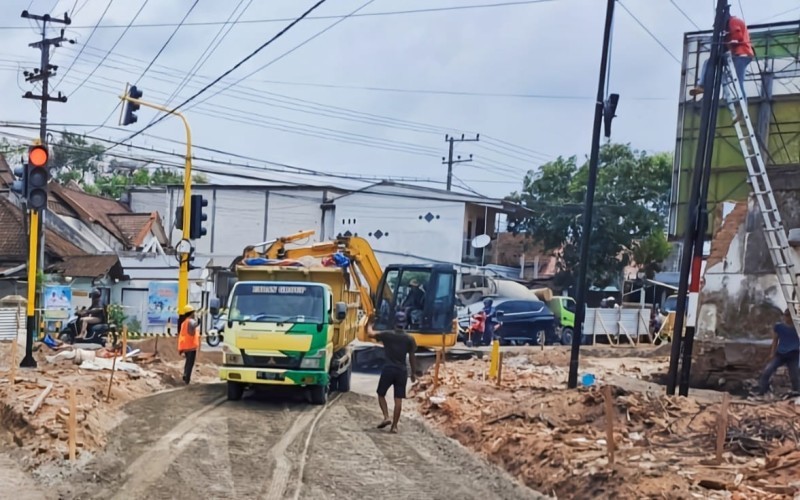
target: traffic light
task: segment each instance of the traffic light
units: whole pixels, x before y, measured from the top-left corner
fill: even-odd
[[[192,195],[190,203],[190,225],[189,238],[194,240],[206,235],[207,231],[204,226],[204,222],[207,221],[207,216],[204,212],[204,208],[208,206],[208,201],[201,195]]]
[[[26,195],[27,191],[26,180],[27,182],[26,174],[26,170],[24,166],[14,168],[13,172],[14,178],[13,182],[11,186],[11,190],[16,193],[23,197]]]
[[[135,113],[140,109],[140,104],[125,100],[123,120],[122,124],[126,126],[136,123],[139,120]],[[143,92],[141,91],[134,85],[129,88],[128,97],[134,99],[141,99]]]
[[[44,210],[47,206],[47,185],[49,178],[49,172],[47,166],[49,158],[47,147],[39,145],[29,147],[28,154],[28,160],[25,167],[26,171],[23,178],[23,183],[28,206],[32,210]]]

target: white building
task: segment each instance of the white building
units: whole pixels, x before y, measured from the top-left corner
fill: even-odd
[[[195,185],[192,194],[202,194],[208,201],[206,226],[209,235],[195,242],[198,258],[209,258],[213,267],[228,267],[234,258],[240,255],[245,247],[304,230],[315,230],[315,235],[309,242],[330,240],[339,235],[357,235],[368,240],[383,264],[413,262],[441,262],[481,264],[482,250],[472,248],[469,243],[476,235],[487,234],[494,239],[498,222],[504,216],[522,208],[503,200],[416,186],[387,182],[373,183],[351,181],[349,185],[341,184],[324,186],[275,184],[247,185]],[[173,245],[180,239],[180,232],[175,229],[175,210],[183,201],[182,186],[138,188],[131,191],[129,201],[132,211],[157,211],[166,228],[172,228],[171,241]]]

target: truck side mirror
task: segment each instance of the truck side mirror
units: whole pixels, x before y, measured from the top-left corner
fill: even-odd
[[[215,316],[219,314],[220,310],[220,302],[219,298],[210,298],[209,301],[209,311],[211,315]]]
[[[343,302],[337,302],[335,305],[335,317],[337,321],[342,321],[346,318],[347,312],[347,304]]]

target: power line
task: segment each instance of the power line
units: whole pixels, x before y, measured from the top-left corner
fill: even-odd
[[[133,23],[139,16],[150,0],[144,0],[144,1],[139,9],[135,14],[127,27],[120,35],[114,43],[108,50],[94,68],[72,92],[73,95],[77,93],[80,89],[95,73],[103,64],[124,37]],[[82,46],[81,51],[73,60],[70,69],[71,69],[75,62],[80,56],[88,43],[87,39],[87,43]]]
[[[171,110],[173,113],[201,95],[220,81],[254,57],[262,50],[281,37],[293,27],[324,3],[327,0],[318,0],[314,5],[271,38],[233,66],[193,95]],[[132,139],[148,128],[158,123],[160,119],[138,131],[127,138],[109,147],[109,149]]]
[[[699,31],[703,29],[678,5],[675,0],[669,0],[670,2],[683,16],[685,18]]]
[[[164,104],[165,107],[169,107],[177,95],[185,88],[188,81],[195,77],[197,73],[208,60],[216,51],[227,36],[232,30],[236,23],[247,10],[254,0],[249,0],[247,5],[241,11],[234,22],[228,25],[222,25],[209,44],[190,69]],[[245,0],[240,0],[226,21],[230,21],[242,5]],[[150,125],[157,119],[157,116],[151,120]]]
[[[525,0],[523,1],[511,1],[494,3],[441,7],[425,8],[405,10],[371,12],[358,14],[353,16],[341,15],[309,16],[306,20],[325,20],[340,19],[344,17],[375,17],[443,12],[512,6],[535,4],[556,1],[554,0]],[[293,18],[272,18],[270,19],[258,19],[237,21],[241,24],[258,24],[293,21]],[[225,21],[189,22],[183,25],[189,27],[200,26],[214,26],[232,23]],[[175,27],[176,23],[144,23],[132,27],[137,28],[148,28]],[[98,26],[98,29],[113,29],[124,28],[126,25],[110,24]],[[0,29],[16,30],[29,28],[17,26],[0,26]],[[90,28],[93,26],[76,26],[75,29]]]
[[[361,10],[372,4],[375,0],[368,0],[362,4],[347,15],[337,20],[333,23],[329,25],[290,49],[284,52],[275,58],[234,82],[216,91],[199,103],[192,106],[196,106],[235,86],[239,85],[243,81],[258,73],[299,49],[325,33]]]
[[[82,44],[82,46],[79,52],[71,62],[69,67],[67,69],[61,76],[59,80],[54,87],[58,87],[71,70],[75,63],[80,57],[83,52],[84,48],[86,44]],[[109,1],[100,17],[98,21],[93,28],[88,37],[86,41],[88,43],[92,38],[96,31],[99,24],[105,16],[113,3],[114,0],[109,0]]]
[[[512,98],[535,99],[570,100],[582,101],[587,100],[594,100],[595,98],[590,96],[576,95],[543,94],[523,93],[495,92],[467,91],[436,89],[416,89],[370,86],[364,85],[349,85],[273,80],[258,80],[264,83],[291,86],[301,86],[366,91],[387,92],[394,93],[421,94],[478,97]],[[669,100],[669,98],[651,97],[633,97],[625,99],[646,101],[655,100]]]
[[[650,29],[646,27],[642,21],[636,16],[623,4],[621,0],[616,1],[634,20],[659,46],[663,49],[679,64],[681,64],[681,60],[657,37],[655,35]]]

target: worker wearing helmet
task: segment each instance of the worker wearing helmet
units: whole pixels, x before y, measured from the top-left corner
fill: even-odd
[[[197,352],[200,347],[200,339],[197,320],[195,318],[195,311],[194,307],[186,304],[180,312],[179,325],[178,348],[179,354],[184,354],[186,358],[184,368],[183,380],[186,384],[190,384],[191,374],[196,360]]]

